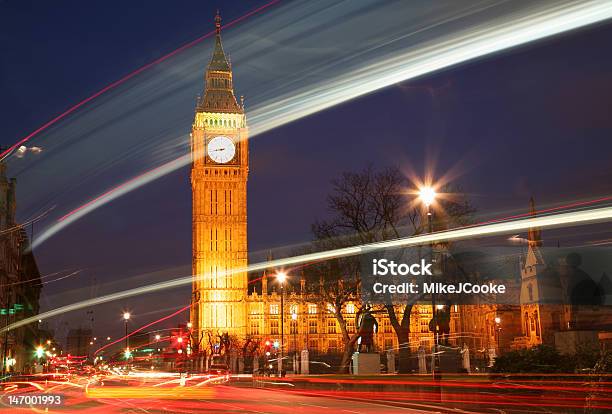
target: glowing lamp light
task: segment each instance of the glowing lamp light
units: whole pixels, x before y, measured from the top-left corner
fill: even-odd
[[[444,309],[444,305],[440,304],[438,304],[437,306],[436,304],[436,309],[440,310]]]
[[[42,358],[44,354],[44,350],[42,346],[38,346],[36,349],[36,356],[38,359]]]
[[[160,340],[161,336],[158,334],[155,335],[155,340],[158,341]]]
[[[125,352],[124,350],[124,355],[126,359],[129,359],[132,355],[132,353],[129,348],[126,348]]]
[[[293,321],[297,320],[297,313],[292,313],[291,316]]]
[[[268,340],[266,340],[265,343],[266,346],[270,346],[270,341]]]
[[[287,274],[285,272],[281,271],[277,273],[276,276],[277,281],[282,284],[283,283],[285,282],[287,278]]]
[[[501,318],[499,317],[495,317],[495,322],[496,324],[500,324],[501,322]]]
[[[192,323],[190,322],[188,323],[187,324],[187,328],[190,329],[192,328]]]
[[[433,188],[429,186],[427,186],[419,189],[419,197],[422,202],[427,206],[430,206],[435,200],[437,194]]]
[[[182,354],[183,350],[182,352],[182,349],[179,349],[178,352],[178,354]]]
[[[279,344],[280,345],[278,340],[274,341],[274,346],[275,348],[279,348]]]
[[[182,337],[178,337],[177,340],[178,343],[182,343],[183,342],[183,338]]]
[[[130,314],[129,312],[124,312],[123,317],[123,319],[127,321],[128,320],[129,320],[131,315]]]

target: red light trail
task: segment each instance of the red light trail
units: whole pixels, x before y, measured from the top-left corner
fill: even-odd
[[[112,89],[124,83],[139,74],[156,65],[199,43],[209,37],[215,34],[213,30],[183,45],[171,52],[139,68],[106,86],[87,98],[72,106],[18,141],[0,154],[0,161],[4,159],[20,146],[25,143],[38,134],[69,115],[86,104]],[[224,28],[229,28],[249,17],[258,13],[280,2],[282,0],[274,0],[259,7],[254,9],[222,26]]]
[[[169,315],[163,317],[157,320],[153,321],[134,330],[127,335],[120,338],[114,341],[103,346],[95,351],[94,356],[104,349],[110,346],[120,342],[133,335],[153,325],[163,321],[171,318],[183,312],[191,307],[191,304],[180,309]]]

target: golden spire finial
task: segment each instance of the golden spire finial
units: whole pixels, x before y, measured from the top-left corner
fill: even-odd
[[[221,28],[221,18],[220,13],[218,8],[217,11],[215,18],[215,22],[216,32],[218,34],[220,34]]]

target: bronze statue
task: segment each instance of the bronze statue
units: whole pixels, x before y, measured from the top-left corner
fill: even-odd
[[[374,349],[373,335],[378,329],[378,323],[373,315],[369,306],[367,306],[363,309],[361,314],[357,316],[358,322],[358,333],[361,339],[360,344],[358,347],[358,352],[372,352]]]

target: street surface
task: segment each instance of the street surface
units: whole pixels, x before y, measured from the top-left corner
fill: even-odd
[[[589,383],[580,378],[559,382],[553,379],[513,381],[491,381],[483,377],[450,378],[439,383],[433,383],[429,377],[407,376],[400,377],[382,376],[377,379],[331,376],[288,378],[261,378],[256,381],[249,377],[236,377],[227,382],[225,377],[206,375],[195,375],[184,378],[175,373],[136,372],[129,375],[108,373],[103,375],[54,377],[47,375],[24,377],[3,383],[1,413],[34,412],[91,414],[96,413],[191,413],[210,412],[233,413],[351,413],[356,414],[400,412],[405,413],[439,412],[444,413],[603,413],[612,411],[612,383],[607,381]],[[23,395],[62,395],[62,405],[15,406],[15,397]]]

